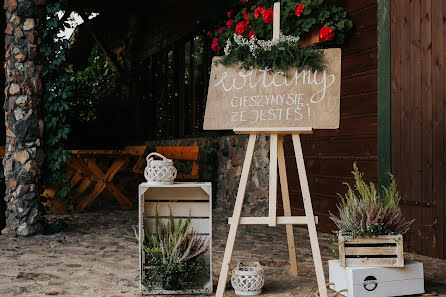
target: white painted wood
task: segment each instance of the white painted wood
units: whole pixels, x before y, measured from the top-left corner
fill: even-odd
[[[275,40],[279,39],[280,33],[280,2],[276,2],[275,4],[274,2],[273,19],[273,40]]]
[[[168,217],[171,209],[175,217],[188,217],[189,215],[192,217],[209,217],[209,202],[207,201],[197,202],[193,201],[189,202],[173,202],[175,203],[167,202],[155,202],[147,201],[144,205],[144,216],[148,217],[150,216],[154,217],[156,214],[156,210],[158,210],[158,215],[161,217]]]
[[[174,187],[170,188],[166,187],[151,187],[146,190],[143,195],[145,200],[152,200],[156,201],[163,200],[161,201],[170,200],[180,201],[185,200],[202,200],[206,201],[209,199],[209,195],[200,186],[194,187],[186,186],[188,187]]]
[[[195,232],[203,234],[210,234],[211,229],[209,229],[209,219],[196,218],[192,218],[191,221],[190,226]],[[155,233],[155,219],[153,218],[149,218],[145,217],[144,220],[144,226],[145,230],[151,233]],[[159,219],[161,224],[167,224],[168,220],[168,218],[161,218]],[[174,220],[177,225],[180,219],[175,218]],[[183,223],[186,219],[182,219]]]
[[[292,216],[290,202],[288,185],[285,160],[283,144],[283,136],[279,134],[278,143],[278,163],[280,182],[284,213],[285,216]],[[297,259],[296,254],[294,237],[293,228],[293,224],[287,224],[286,227],[287,240],[290,262],[290,269],[291,275],[295,276],[298,275]]]
[[[278,217],[277,218],[277,225],[307,225],[308,223],[308,218],[305,216],[280,216]],[[269,224],[269,217],[241,217],[239,221],[239,225],[264,225]],[[228,217],[228,224],[232,224],[234,222],[233,221],[232,217]],[[318,221],[318,217],[315,217],[315,222],[317,225]]]
[[[183,216],[188,217],[190,208],[192,217],[191,224],[196,231],[201,233],[209,239],[210,244],[207,253],[202,256],[206,266],[208,266],[209,272],[206,279],[200,280],[202,287],[190,290],[180,291],[167,291],[160,288],[155,288],[151,290],[146,289],[141,281],[139,285],[140,290],[143,294],[158,295],[166,294],[170,295],[191,294],[208,294],[212,292],[212,191],[212,187],[211,183],[203,183],[188,182],[184,183],[177,183],[170,185],[151,185],[147,183],[140,184],[139,189],[139,237],[144,239],[144,228],[148,229],[149,233],[153,231],[155,210],[151,208],[157,206],[157,197],[164,201],[171,200],[167,202],[159,202],[158,206],[162,205],[159,211],[161,221],[166,222],[169,211],[168,205],[171,205],[174,217]],[[140,279],[143,280],[143,268],[144,251],[142,251],[140,242],[139,255]]]
[[[329,287],[337,291],[348,288],[348,292],[342,294],[349,297],[384,297],[420,294],[424,294],[424,286],[423,263],[412,261],[407,263],[404,267],[342,267],[338,260],[329,260],[329,282],[335,284]]]
[[[226,286],[226,283],[231,261],[233,248],[235,243],[235,239],[239,224],[245,193],[247,183],[251,166],[255,143],[257,135],[255,134],[250,134],[241,176],[234,209],[233,213],[233,217],[234,223],[230,225],[230,228],[227,241],[224,255],[221,268],[217,289],[216,293],[216,297],[222,297]]]
[[[276,219],[277,213],[276,215],[277,199],[277,158],[278,134],[270,134],[270,153],[269,176],[269,226],[276,226]]]
[[[305,213],[308,219],[308,228],[313,258],[317,279],[318,286],[320,297],[328,297],[327,293],[327,289],[325,283],[325,279],[322,262],[318,240],[312,205],[306,172],[305,167],[300,138],[299,134],[292,134],[292,137],[294,148],[300,183],[303,200],[304,205]]]

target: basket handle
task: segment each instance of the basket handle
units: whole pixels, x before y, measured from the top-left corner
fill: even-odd
[[[152,160],[154,159],[150,157],[152,156],[156,156],[163,159],[163,161],[167,161],[165,160],[171,161],[171,160],[160,154],[155,152],[153,152],[149,154],[146,158],[146,159],[149,164],[151,160]]]

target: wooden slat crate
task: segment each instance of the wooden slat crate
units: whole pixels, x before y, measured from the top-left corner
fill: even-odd
[[[339,258],[341,267],[365,266],[369,266],[373,267],[377,266],[384,267],[404,267],[403,240],[402,235],[384,235],[368,238],[361,237],[352,239],[350,236],[339,235],[338,239],[339,249]]]
[[[150,185],[146,183],[139,184],[139,236],[143,241],[145,230],[150,233],[154,231],[154,226],[156,211],[158,208],[158,214],[161,222],[167,223],[171,208],[175,221],[187,219],[191,215],[191,227],[202,236],[209,237],[209,249],[201,258],[209,269],[208,273],[199,280],[197,287],[182,291],[171,291],[165,290],[159,287],[150,289],[145,287],[141,280],[140,283],[140,290],[142,294],[159,295],[198,294],[212,294],[212,194],[211,183],[206,183],[184,182],[171,185]],[[139,264],[140,266],[140,279],[143,280],[145,272],[148,268],[144,266],[144,262],[145,256],[140,244]]]

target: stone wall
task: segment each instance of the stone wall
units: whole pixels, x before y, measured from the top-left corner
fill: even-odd
[[[154,152],[157,146],[200,146],[199,161],[199,173],[200,181],[208,181],[212,182],[213,192],[213,207],[225,210],[229,213],[232,212],[236,197],[248,140],[248,136],[242,135],[228,135],[230,136],[190,138],[150,141],[149,146]],[[265,136],[261,136],[257,139],[255,152],[252,163],[252,168],[247,187],[245,201],[243,210],[244,215],[251,215],[262,216],[267,214],[268,210],[268,183],[269,161],[269,144]],[[175,164],[179,171],[186,170],[184,165],[177,161]]]
[[[40,191],[39,182],[40,168],[43,162],[43,154],[40,145],[41,131],[43,127],[40,120],[39,107],[42,91],[42,86],[40,76],[41,67],[37,64],[37,53],[38,35],[36,29],[38,20],[35,16],[36,8],[33,0],[6,0],[4,5],[6,16],[5,43],[6,73],[5,101],[4,106],[5,113],[6,139],[5,156],[3,161],[6,180],[6,195],[5,199],[7,203],[6,220],[6,226],[1,233],[7,236],[26,236],[43,232],[41,206],[39,198]]]

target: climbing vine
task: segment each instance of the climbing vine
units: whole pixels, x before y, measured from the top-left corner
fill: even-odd
[[[70,106],[68,100],[72,92],[72,87],[70,83],[70,70],[66,58],[66,52],[68,44],[68,40],[64,39],[58,35],[68,24],[64,15],[60,13],[67,4],[67,0],[56,0],[48,3],[45,7],[45,15],[39,25],[39,32],[42,39],[40,50],[42,61],[42,77],[44,81],[43,104],[43,116],[44,126],[43,147],[46,157],[46,161],[44,167],[44,184],[56,190],[56,199],[61,200],[66,200],[69,195],[69,186],[66,179],[66,160],[70,157],[69,152],[65,151],[65,145],[67,141],[70,130],[70,126],[67,116]]]

